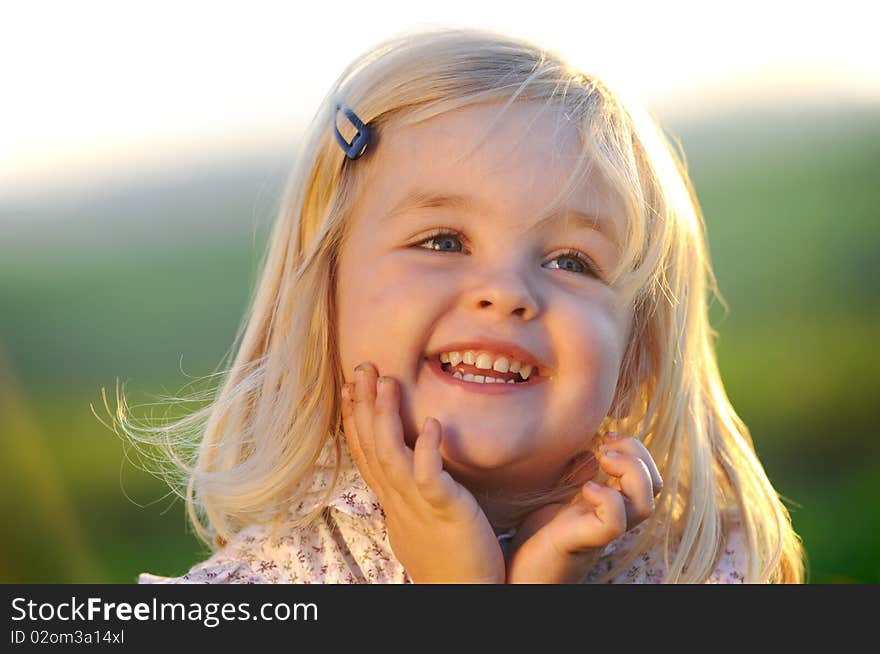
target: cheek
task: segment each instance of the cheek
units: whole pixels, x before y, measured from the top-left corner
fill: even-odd
[[[611,402],[616,387],[627,334],[626,327],[615,313],[605,306],[589,305],[584,309],[572,312],[568,320],[553,321],[549,324],[559,324],[554,340],[558,345],[558,353],[560,358],[559,375],[561,384],[569,383],[578,390],[578,401],[586,403],[590,411],[604,414]],[[578,327],[565,329],[566,324]]]
[[[410,265],[406,256],[391,256],[356,274],[347,284],[345,301],[356,310],[356,315],[362,322],[363,326],[385,326],[397,324],[427,315],[443,302],[444,290],[449,288],[442,275],[425,267]]]
[[[443,313],[437,309],[443,304],[443,291],[446,287],[436,273],[432,274],[412,264],[413,258],[401,253],[396,253],[385,258],[368,262],[351,260],[350,265],[340,267],[340,282],[336,294],[339,323],[339,340],[343,365],[348,369],[365,360],[371,361],[379,367],[380,374],[387,374],[406,379],[413,363],[423,352],[426,346],[425,341],[437,316]]]

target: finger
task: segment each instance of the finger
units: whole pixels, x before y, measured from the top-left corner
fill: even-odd
[[[584,549],[604,546],[626,533],[626,511],[623,497],[617,491],[604,485],[588,482],[582,487],[581,494],[585,502],[570,505],[558,513],[554,521],[558,540],[567,551],[574,553]]]
[[[376,374],[372,364],[366,363],[355,368],[354,411],[354,416],[358,440],[366,466],[379,488],[373,488],[379,492],[383,491],[387,483],[383,472],[377,460],[373,427],[373,416],[376,392],[375,387]]]
[[[342,400],[341,409],[344,435],[351,455],[361,474],[368,485],[378,492],[378,486],[366,462],[362,448],[359,442],[354,416],[354,399],[352,395],[353,383],[346,383],[342,389]]]
[[[600,457],[599,462],[602,469],[611,477],[615,478],[620,487],[620,492],[625,499],[625,503],[628,529],[632,528],[649,517],[654,512],[654,499],[650,472],[645,464],[640,458],[623,454],[614,450],[606,449],[602,446],[599,450]]]
[[[404,443],[404,432],[400,416],[399,389],[394,379],[387,377],[381,377],[377,379],[376,397],[373,419],[373,429],[376,458],[387,480],[399,491],[404,492],[412,487],[413,479],[413,451]]]
[[[642,442],[635,438],[622,435],[615,432],[608,432],[605,436],[603,443],[610,449],[639,458],[644,462],[650,473],[652,481],[652,490],[655,497],[662,491],[663,485],[663,481],[655,461],[648,450]]]
[[[440,423],[436,419],[429,417],[425,420],[423,428],[415,443],[413,467],[413,477],[419,492],[425,500],[434,505],[438,506],[451,500],[454,496],[454,491],[451,485],[452,479],[443,469],[443,461],[439,451],[442,429]]]

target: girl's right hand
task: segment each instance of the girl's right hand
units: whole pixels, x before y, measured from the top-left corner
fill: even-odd
[[[366,482],[378,496],[385,514],[389,541],[395,555],[415,583],[505,583],[505,562],[494,532],[482,509],[468,490],[457,482],[444,470],[440,453],[441,425],[436,419],[428,417],[413,449],[406,446],[400,413],[399,390],[396,381],[388,377],[377,378],[375,368],[366,362],[356,368],[354,384],[345,384],[342,391],[342,413],[344,432],[352,456]]]

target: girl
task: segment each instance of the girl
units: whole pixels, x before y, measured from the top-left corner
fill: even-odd
[[[124,397],[118,402],[117,421],[134,442],[159,442],[184,473],[189,520],[215,554],[179,578],[140,574],[140,583],[422,582],[802,582],[803,552],[790,520],[755,454],[749,433],[728,402],[716,364],[707,312],[708,290],[715,291],[700,212],[684,169],[651,119],[597,81],[534,45],[483,31],[441,30],[390,39],[354,62],[336,82],[313,122],[289,184],[288,199],[273,229],[263,271],[220,393],[209,406],[167,426],[138,428],[130,421]],[[176,455],[177,434],[200,436],[194,462]]]

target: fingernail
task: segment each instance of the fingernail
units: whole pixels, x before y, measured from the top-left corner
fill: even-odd
[[[587,486],[592,490],[598,490],[600,485],[592,481],[587,481]]]
[[[608,458],[617,458],[621,455],[618,452],[609,450],[607,450],[603,452],[603,456],[607,457]]]
[[[605,438],[611,440],[620,440],[626,437],[624,435],[617,432],[608,432],[605,434]]]

